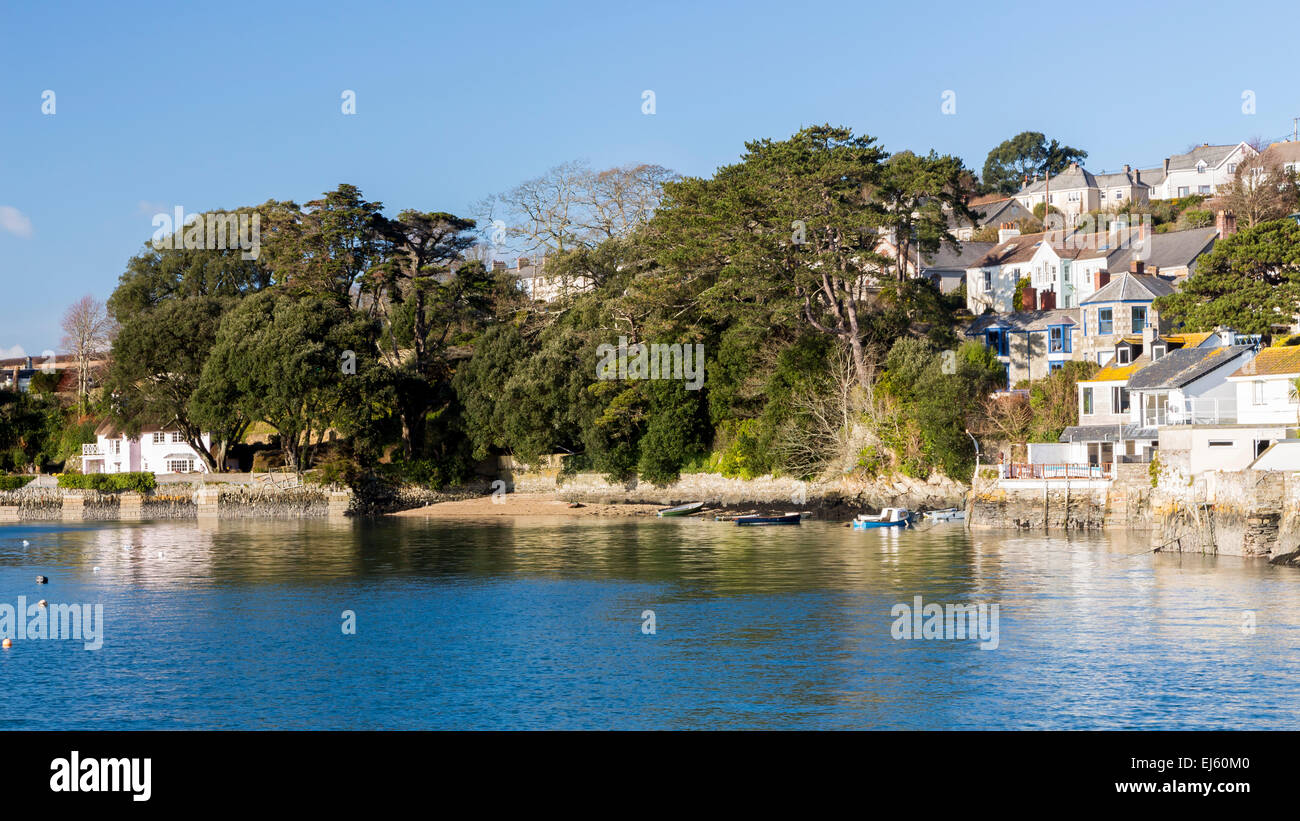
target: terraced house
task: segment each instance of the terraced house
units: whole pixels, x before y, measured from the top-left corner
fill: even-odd
[[[1078,358],[1079,330],[1074,311],[1057,309],[1001,314],[989,314],[976,318],[964,331],[968,337],[982,342],[994,351],[1006,371],[1008,388],[1012,388],[1024,381],[1040,379],[1063,366],[1065,362]]]
[[[1256,156],[1258,152],[1243,141],[1236,144],[1212,145],[1206,143],[1187,152],[1166,158],[1161,167],[1141,170],[1141,175],[1151,186],[1151,199],[1174,199],[1196,194],[1213,195],[1233,178],[1240,164]]]
[[[1021,205],[1031,211],[1038,205],[1047,204],[1061,213],[1069,226],[1075,225],[1079,217],[1088,212],[1102,210],[1118,205],[1142,205],[1149,201],[1150,185],[1142,179],[1143,173],[1125,164],[1120,172],[1107,174],[1092,174],[1076,164],[1072,163],[1057,176],[1031,182],[1014,195]]]

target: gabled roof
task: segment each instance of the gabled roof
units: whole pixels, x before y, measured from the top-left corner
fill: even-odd
[[[985,267],[1029,261],[1048,234],[1036,233],[1016,236],[996,245],[981,258],[972,263],[970,267]]]
[[[1032,181],[1019,192],[1018,196],[1043,192],[1050,181],[1050,190],[1055,191],[1063,191],[1098,187],[1096,179],[1092,174],[1076,164],[1072,163],[1069,167],[1049,179]]]
[[[1101,288],[1079,304],[1087,304],[1126,301],[1151,301],[1158,297],[1172,294],[1175,289],[1171,283],[1160,277],[1153,275],[1122,272]]]
[[[1230,375],[1230,377],[1282,376],[1300,375],[1300,346],[1288,346],[1286,347],[1272,347],[1262,350],[1250,361]]]
[[[1046,331],[1049,326],[1060,325],[1074,326],[1078,324],[1074,317],[1075,309],[1056,309],[1044,311],[1033,311],[998,314],[986,314],[976,318],[967,328],[966,335],[977,335],[991,328],[1000,327],[1013,332]]]
[[[1112,269],[1125,270],[1130,268],[1132,261],[1139,260],[1148,266],[1153,266],[1161,270],[1188,267],[1202,254],[1211,249],[1217,238],[1217,229],[1213,227],[1150,234],[1149,239],[1130,241],[1124,249],[1107,262]]]
[[[1206,348],[1183,348],[1171,351],[1140,370],[1131,377],[1128,386],[1130,390],[1143,390],[1180,388],[1195,380],[1231,363],[1239,356],[1254,350],[1248,345]]]
[[[1171,156],[1168,160],[1168,166],[1170,171],[1195,169],[1199,162],[1204,161],[1208,167],[1214,168],[1222,164],[1242,143],[1223,145],[1206,145],[1198,146],[1188,153]]]
[[[923,270],[936,269],[948,269],[964,271],[975,264],[992,250],[997,243],[989,242],[964,241],[960,243],[960,250],[955,250],[946,243],[942,244],[939,250],[932,255],[923,255]]]

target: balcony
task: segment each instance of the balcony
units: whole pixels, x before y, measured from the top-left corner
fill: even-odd
[[[1150,400],[1144,403],[1143,411],[1141,416],[1143,427],[1153,427],[1187,425],[1206,425],[1235,424],[1237,420],[1236,399],[1184,399],[1159,404]]]
[[[102,451],[98,444],[82,444],[82,454],[83,458],[88,457],[101,457],[105,455]]]
[[[1096,464],[1072,463],[1037,464],[1022,464],[1015,463],[1007,465],[1006,475],[1002,478],[1011,479],[1058,480],[1077,479],[1109,479],[1113,477],[1113,467],[1111,463]]]

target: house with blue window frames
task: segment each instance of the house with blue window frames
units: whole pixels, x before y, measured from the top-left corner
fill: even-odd
[[[1168,323],[1162,321],[1153,304],[1158,297],[1169,295],[1175,291],[1174,283],[1162,277],[1144,273],[1142,261],[1134,261],[1131,270],[1106,281],[1095,293],[1083,300],[1079,310],[1082,326],[1082,358],[1103,365],[1115,360],[1117,365],[1126,365],[1129,352],[1125,342],[1148,346],[1169,330]]]
[[[1079,359],[1081,337],[1075,309],[1054,309],[1001,314],[990,313],[979,317],[969,324],[965,332],[967,337],[981,341],[995,352],[1007,371],[1007,388],[1013,388],[1021,382],[1041,379],[1063,366],[1065,362]]]

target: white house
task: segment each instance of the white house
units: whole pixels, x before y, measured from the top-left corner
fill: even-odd
[[[1186,153],[1172,156],[1165,159],[1162,167],[1141,171],[1142,178],[1151,185],[1150,198],[1155,199],[1173,199],[1196,194],[1213,195],[1222,186],[1230,182],[1237,171],[1238,165],[1256,156],[1258,152],[1245,143],[1241,142],[1236,144],[1222,145],[1203,144]]]
[[[1300,424],[1300,399],[1297,395],[1296,380],[1300,378],[1300,346],[1266,348],[1227,378],[1236,387],[1237,422],[1254,424],[1265,423]]]
[[[1125,164],[1120,172],[1094,175],[1076,164],[1072,163],[1059,174],[1048,179],[1033,181],[1016,193],[1015,198],[1023,207],[1032,211],[1037,206],[1045,203],[1061,212],[1067,225],[1074,225],[1081,215],[1090,211],[1104,210],[1114,206],[1143,205],[1149,201],[1150,186],[1144,178],[1145,173]]]
[[[155,474],[202,473],[209,472],[206,464],[178,431],[148,430],[133,438],[106,424],[96,432],[97,443],[83,445],[82,470],[85,474],[98,473],[151,472]],[[211,447],[210,433],[203,433],[202,442],[205,447]]]

